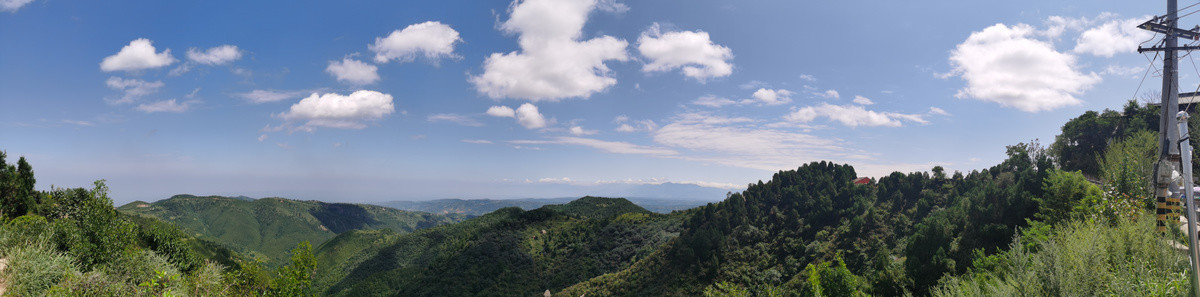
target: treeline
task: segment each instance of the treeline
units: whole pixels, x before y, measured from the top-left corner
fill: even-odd
[[[103,180],[95,182],[92,188],[54,188],[49,191],[36,191],[32,168],[22,156],[15,166],[5,163],[6,154],[0,150],[0,222],[0,257],[7,265],[0,275],[9,295],[22,296],[312,296],[312,278],[316,264],[311,245],[305,242],[292,251],[292,263],[275,270],[266,269],[261,260],[246,260],[219,244],[195,238],[171,224],[145,217],[134,217],[120,214],[113,208],[108,189]]]

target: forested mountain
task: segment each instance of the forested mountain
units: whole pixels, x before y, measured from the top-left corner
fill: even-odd
[[[551,205],[527,211],[516,208],[505,208],[461,223],[420,230],[409,234],[397,235],[381,232],[347,232],[318,248],[317,257],[327,261],[318,265],[318,287],[327,286],[326,293],[332,296],[527,296],[539,294],[547,290],[555,291],[596,276],[624,269],[637,260],[648,257],[660,246],[675,237],[686,213],[654,214],[623,199],[585,197],[563,205]],[[343,252],[355,248],[364,242],[386,242],[383,248],[370,248],[353,255]],[[343,253],[341,257],[324,257],[335,253]]]
[[[319,244],[339,234],[350,230],[371,229],[389,229],[401,233],[460,221],[464,216],[455,214],[442,215],[398,210],[374,205],[302,201],[279,198],[248,199],[214,196],[177,195],[170,198],[152,203],[137,201],[118,207],[119,211],[133,215],[158,218],[172,223],[194,235],[230,245],[247,254],[268,259],[271,264],[282,264],[288,259],[287,252],[298,243],[306,241]]]

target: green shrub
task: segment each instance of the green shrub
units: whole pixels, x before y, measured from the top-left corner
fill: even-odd
[[[25,244],[4,247],[6,251],[7,266],[3,273],[3,277],[6,281],[8,295],[17,296],[40,296],[47,290],[69,275],[78,273],[70,257],[56,251],[48,244],[39,241]]]
[[[1101,200],[1102,192],[1099,187],[1089,182],[1079,171],[1070,172],[1055,169],[1051,171],[1043,183],[1044,196],[1040,198],[1034,198],[1038,202],[1039,210],[1035,217],[1051,225],[1070,220],[1074,216],[1082,216],[1081,211],[1090,209],[1080,202],[1095,203]]]
[[[54,231],[53,239],[59,249],[74,257],[85,270],[89,270],[110,260],[118,258],[125,250],[133,247],[135,236],[136,225],[120,217],[112,206],[112,201],[107,197],[108,189],[103,180],[95,181],[95,187],[90,192],[79,189],[54,189],[50,194],[59,204],[52,224]]]

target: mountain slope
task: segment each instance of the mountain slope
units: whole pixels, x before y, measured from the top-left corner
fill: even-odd
[[[299,242],[306,241],[318,245],[342,232],[361,229],[389,229],[399,232],[410,232],[414,230],[459,221],[462,216],[452,215],[438,215],[404,211],[372,205],[329,203],[314,201],[301,201],[278,198],[268,198],[253,200],[214,196],[177,195],[172,198],[152,203],[136,202],[119,207],[119,211],[129,214],[154,217],[172,223],[193,234],[232,246],[245,253],[266,258],[273,264],[282,263],[287,257],[287,252]]]
[[[501,209],[483,216],[452,225],[441,226],[392,237],[386,234],[344,233],[318,249],[318,256],[329,260],[318,272],[319,285],[328,287],[326,293],[332,296],[525,296],[538,294],[547,290],[557,291],[570,285],[599,275],[623,269],[635,260],[646,257],[659,246],[674,237],[684,215],[680,213],[669,215],[654,214],[623,199],[586,197],[564,205],[554,205],[526,211],[514,207]],[[337,258],[328,255],[368,241],[393,243],[382,249],[369,248],[353,256],[342,256],[345,264],[339,265]]]

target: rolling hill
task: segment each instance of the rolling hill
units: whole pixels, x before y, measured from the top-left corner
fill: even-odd
[[[243,253],[267,259],[269,263],[278,264],[286,260],[288,251],[301,241],[308,241],[315,246],[339,234],[352,230],[388,229],[401,233],[459,221],[464,217],[460,215],[442,215],[398,210],[374,205],[335,203],[327,203],[316,201],[301,201],[278,198],[251,199],[210,196],[177,195],[170,198],[152,203],[137,201],[118,207],[119,211],[126,214],[158,218],[171,223],[198,237],[229,245]]]

